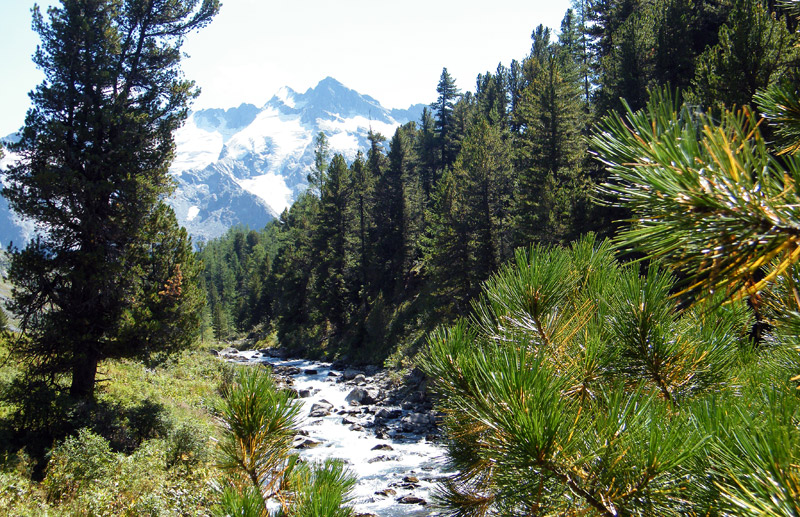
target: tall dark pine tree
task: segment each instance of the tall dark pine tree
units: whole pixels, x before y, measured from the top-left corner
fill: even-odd
[[[423,110],[420,120],[420,126],[417,136],[415,146],[419,161],[419,175],[426,206],[429,206],[435,185],[439,178],[437,171],[438,155],[436,141],[435,122],[430,110],[426,106]]]
[[[197,94],[192,82],[184,80],[180,71],[181,45],[185,35],[206,25],[220,8],[218,0],[62,0],[61,5],[48,10],[49,20],[34,10],[34,27],[42,40],[33,60],[45,74],[45,81],[30,94],[34,105],[29,111],[17,150],[22,162],[8,171],[9,185],[3,192],[14,212],[37,223],[40,237],[13,254],[9,277],[14,285],[12,309],[19,315],[25,339],[18,342],[17,350],[29,363],[32,375],[71,375],[70,395],[84,400],[93,396],[98,362],[104,358],[142,356],[166,346],[182,346],[191,341],[199,324],[201,299],[195,282],[198,272],[192,260],[191,243],[163,201],[173,186],[167,171],[174,152],[173,132],[186,117],[190,100]]]
[[[364,339],[363,328],[363,322],[368,311],[368,288],[370,265],[370,250],[369,233],[372,226],[372,208],[374,201],[374,188],[375,178],[371,176],[365,162],[363,154],[359,151],[351,166],[349,176],[351,197],[346,216],[349,221],[347,236],[348,255],[352,263],[347,280],[350,296],[354,301],[355,307],[356,343],[362,344]]]
[[[455,80],[451,77],[446,68],[443,68],[437,88],[438,97],[436,102],[432,106],[434,112],[435,124],[440,152],[440,158],[439,171],[451,165],[454,161],[457,154],[453,140],[454,125],[453,114],[455,103],[460,98],[460,93],[455,83]]]
[[[389,164],[383,170],[377,181],[375,189],[375,222],[373,243],[375,262],[380,278],[379,282],[383,295],[390,298],[403,274],[404,252],[406,245],[404,238],[405,215],[404,185],[403,180],[406,169],[410,166],[409,161],[410,146],[402,128],[398,128],[391,141],[388,157]]]
[[[311,194],[319,198],[321,195],[321,189],[325,179],[325,174],[328,167],[330,156],[330,147],[326,136],[323,132],[319,132],[315,138],[314,143],[315,149],[314,154],[315,158],[313,167],[307,176],[307,180],[309,185],[309,190]]]
[[[559,45],[549,43],[546,30],[534,32],[534,43],[531,55],[526,61],[525,68],[529,83],[523,91],[515,116],[521,129],[516,148],[519,190],[515,200],[516,224],[518,235],[517,245],[527,245],[532,241],[563,242],[571,237],[574,213],[585,194],[582,176],[582,165],[585,155],[582,133],[583,128],[581,82],[573,56]]]
[[[345,269],[346,261],[346,239],[348,231],[348,215],[347,210],[350,200],[350,184],[349,171],[344,157],[337,153],[330,163],[320,189],[319,209],[312,233],[312,244],[317,263],[313,273],[314,283],[314,293],[319,311],[323,318],[328,320],[334,333],[340,332],[343,328],[349,307],[349,300]]]

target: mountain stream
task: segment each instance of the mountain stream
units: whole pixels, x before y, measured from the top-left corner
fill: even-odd
[[[302,458],[308,461],[322,461],[330,457],[343,459],[358,479],[352,503],[356,516],[377,516],[381,517],[438,515],[430,505],[437,480],[443,477],[444,449],[437,443],[434,414],[421,391],[391,389],[385,372],[338,369],[328,363],[272,357],[257,351],[238,352],[232,348],[219,353],[229,361],[270,364],[278,380],[297,392],[302,406],[301,415],[303,419],[294,446]]]

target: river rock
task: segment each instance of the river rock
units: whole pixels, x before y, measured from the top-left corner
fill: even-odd
[[[310,410],[309,416],[315,418],[323,417],[330,415],[333,408],[332,404],[326,403],[321,402],[313,404]]]
[[[298,444],[293,446],[296,449],[307,449],[314,448],[320,445],[320,442],[315,441],[308,438],[300,440]]]
[[[304,369],[304,374],[309,375],[316,375],[318,374],[318,370],[314,369],[306,369],[305,371]]]
[[[415,476],[410,475],[403,477],[403,481],[407,483],[419,483],[419,479]]]
[[[391,445],[387,444],[379,444],[375,446],[370,450],[376,451],[374,450],[379,450],[392,451],[394,450]]]
[[[416,426],[422,426],[431,425],[435,423],[435,418],[432,414],[426,413],[412,413],[407,415],[400,420],[404,423],[408,423],[412,424]]]
[[[346,397],[345,400],[352,405],[361,405],[370,404],[374,402],[373,395],[367,390],[363,388],[357,387],[352,390]]]
[[[366,377],[362,374],[357,374],[352,380],[353,383],[358,384],[366,384]]]
[[[399,460],[399,456],[395,455],[390,456],[388,455],[381,455],[375,457],[368,460],[368,463],[384,462],[391,461],[395,461]]]
[[[311,397],[312,393],[311,389],[302,389],[298,390],[298,396],[301,398],[306,398]]]
[[[378,491],[375,492],[376,495],[380,495],[386,497],[394,496],[397,494],[396,490],[395,490],[391,488],[386,488],[386,489]]]
[[[363,373],[357,370],[348,368],[343,371],[342,377],[347,381],[352,380],[358,375],[362,374]]]
[[[402,415],[402,411],[397,409],[393,409],[381,408],[375,414],[376,418],[385,420],[389,420],[398,418]]]
[[[401,504],[412,504],[427,505],[427,502],[423,499],[419,497],[413,496],[405,496],[396,500]]]

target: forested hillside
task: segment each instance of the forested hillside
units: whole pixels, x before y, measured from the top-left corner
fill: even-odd
[[[393,135],[371,134],[371,146],[351,163],[328,153],[324,134],[318,135],[316,167],[310,174],[311,189],[277,220],[263,229],[236,229],[201,248],[210,311],[207,320],[219,340],[254,330],[263,337],[275,330],[279,344],[298,353],[380,362],[391,356],[393,363],[416,350],[433,327],[466,313],[485,280],[513,256],[515,249],[535,243],[565,245],[590,230],[601,237],[614,235],[619,221],[628,217],[626,209],[595,203],[596,188],[608,178],[605,166],[590,153],[587,138],[603,115],[627,106],[634,111],[645,106],[651,88],[667,87],[697,111],[718,112],[721,108],[748,105],[758,90],[780,81],[796,81],[799,52],[796,46],[795,21],[781,4],[764,4],[755,0],[716,2],[662,1],[579,1],[566,13],[557,35],[541,25],[533,30],[530,55],[478,76],[473,91],[466,91],[444,69],[437,85],[438,97],[418,122],[400,127]]]

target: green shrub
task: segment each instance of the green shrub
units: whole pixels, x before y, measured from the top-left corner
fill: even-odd
[[[294,396],[290,391],[277,389],[268,371],[262,368],[245,367],[238,369],[234,381],[224,389],[223,396],[222,418],[226,427],[220,446],[220,468],[246,476],[254,486],[260,487],[269,494],[277,490],[298,424],[300,406],[294,403]]]
[[[164,404],[148,398],[137,405],[128,410],[127,419],[131,435],[138,444],[147,439],[166,437],[173,425],[169,417],[169,414]]]
[[[353,513],[353,509],[345,505],[351,500],[351,494],[357,481],[356,477],[346,466],[342,460],[334,459],[328,459],[324,463],[311,465],[304,463],[299,463],[292,469],[287,481],[289,485],[294,492],[289,499],[290,503],[279,515],[289,517],[350,517]]]
[[[255,487],[239,488],[230,483],[219,490],[219,504],[215,507],[213,515],[216,517],[266,517],[268,514],[265,507],[263,497],[259,489]]]
[[[208,457],[208,441],[205,436],[202,429],[195,425],[188,423],[184,423],[171,430],[166,440],[166,465],[167,469],[179,468],[187,472],[196,466],[205,462]]]
[[[109,470],[113,466],[115,458],[110,448],[108,441],[86,429],[81,429],[76,436],[69,437],[54,448],[49,454],[49,462],[45,479],[43,483],[48,501],[57,501],[71,498],[89,484],[107,474]]]

